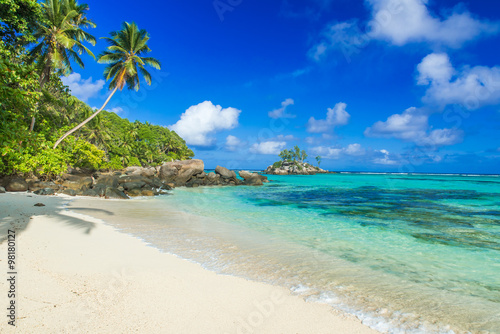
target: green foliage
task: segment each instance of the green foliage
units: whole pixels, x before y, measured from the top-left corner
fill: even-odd
[[[282,161],[277,161],[279,162],[275,162],[273,165],[273,168],[280,168],[282,165]]]
[[[127,165],[128,167],[132,166],[136,166],[141,167],[141,164],[138,158],[136,157],[131,157],[130,160],[129,160]]]
[[[35,0],[0,0],[0,40],[10,47],[13,48],[35,41],[32,33],[36,24],[42,20],[41,5]]]
[[[68,167],[83,167],[95,169],[121,169],[125,166],[155,166],[170,160],[184,160],[195,156],[182,138],[167,128],[137,121],[133,123],[115,114],[103,111],[84,127],[74,133],[58,149],[52,149],[57,138],[93,113],[93,109],[70,94],[69,88],[63,85],[58,73],[50,70],[42,87],[37,71],[38,65],[42,65],[40,57],[33,63],[23,43],[35,41],[33,28],[36,24],[38,28],[48,23],[41,15],[41,6],[35,0],[0,0],[0,175],[34,175],[44,178],[51,178],[67,171]],[[71,14],[73,27],[65,31],[72,39],[80,41],[92,39],[90,35],[85,35],[81,27],[88,27],[94,25],[85,17],[87,5],[78,5],[75,0],[47,0],[44,4],[51,3],[72,7],[78,15]],[[31,119],[36,116],[38,121],[32,131],[29,130]],[[77,48],[78,44],[74,44],[73,52],[82,52]]]
[[[304,162],[304,161],[308,156],[305,150],[301,150],[298,146],[295,146],[294,148],[290,150],[286,149],[282,150],[279,155],[279,156],[283,162],[284,161],[295,162],[295,161]]]
[[[95,46],[95,38],[91,35],[83,30],[82,28],[96,27],[94,23],[86,18],[86,11],[89,7],[85,4],[79,6],[75,0],[46,0],[41,3],[43,19],[37,23],[34,33],[34,37],[37,43],[31,51],[31,55],[36,58],[40,73],[40,81],[42,86],[49,80],[52,73],[57,70],[62,74],[67,75],[72,72],[71,61],[72,60],[83,68],[84,66],[83,62],[79,56],[84,52],[94,57],[93,53],[82,43],[88,42]]]
[[[93,169],[98,169],[102,166],[105,153],[92,144],[88,142],[81,139],[76,139],[73,137],[68,143],[71,148],[71,158],[70,162],[72,166],[77,167],[81,167]]]
[[[320,166],[321,162],[321,156],[318,156],[315,158],[318,164],[318,168]]]
[[[148,85],[151,85],[151,76],[144,66],[147,65],[159,70],[161,66],[159,61],[151,57],[144,57],[144,55],[151,51],[147,44],[149,36],[144,29],[139,29],[135,23],[123,22],[122,29],[111,33],[111,37],[104,38],[109,44],[108,49],[99,55],[98,62],[108,64],[104,72],[106,80],[111,80],[109,87],[111,89],[118,87],[121,91],[126,83],[128,88],[137,90],[141,87],[138,73],[140,72]]]
[[[120,159],[120,157],[116,156],[112,158],[111,159],[109,162],[105,162],[102,167],[104,169],[116,170],[123,169],[124,167]]]

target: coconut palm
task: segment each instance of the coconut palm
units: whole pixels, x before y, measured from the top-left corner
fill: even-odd
[[[83,62],[79,56],[84,52],[95,58],[93,53],[82,43],[86,41],[95,46],[95,38],[81,28],[95,27],[95,24],[90,20],[86,18],[86,11],[89,7],[85,4],[80,5],[74,0],[46,0],[41,4],[42,8],[44,19],[38,23],[34,36],[39,42],[30,52],[31,56],[36,56],[40,67],[40,83],[42,87],[48,81],[53,70],[61,70],[61,73],[66,75],[72,72],[71,60],[75,61],[80,67],[84,68]]]
[[[111,37],[104,37],[109,45],[106,51],[99,55],[98,62],[108,64],[104,71],[106,80],[111,80],[109,87],[112,92],[102,106],[102,107],[81,123],[63,135],[54,145],[54,149],[68,136],[83,126],[99,114],[105,107],[118,89],[122,90],[126,84],[129,89],[139,90],[140,86],[139,73],[141,73],[148,85],[151,85],[151,75],[145,68],[145,64],[157,69],[161,69],[160,62],[154,58],[150,57],[142,57],[151,50],[147,45],[149,38],[148,33],[142,29],[140,31],[135,23],[124,22],[120,31],[110,33]]]
[[[42,88],[49,81],[51,73],[56,70],[59,70],[61,74],[66,75],[72,73],[71,60],[77,63],[80,67],[84,68],[84,64],[79,55],[85,52],[95,58],[93,54],[82,42],[88,42],[95,46],[95,38],[81,28],[95,27],[94,23],[86,17],[86,12],[89,7],[85,4],[80,5],[74,0],[45,0],[41,5],[44,19],[38,22],[34,36],[39,43],[31,50],[30,55],[36,57],[40,72],[39,81]],[[30,131],[32,131],[35,123],[35,117],[33,116]]]

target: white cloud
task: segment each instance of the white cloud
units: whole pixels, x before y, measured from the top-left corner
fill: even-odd
[[[360,144],[354,143],[356,144],[352,144],[348,145],[345,149],[345,152],[347,155],[356,156],[364,155],[365,151],[361,146]]]
[[[307,124],[307,131],[311,133],[318,133],[327,132],[337,126],[347,125],[350,117],[349,113],[345,110],[347,106],[345,103],[338,103],[332,108],[328,108],[326,119],[322,120],[317,120],[313,117],[310,118]]]
[[[359,53],[361,49],[373,40],[382,40],[398,46],[416,42],[426,43],[434,47],[444,47],[459,48],[465,43],[474,40],[482,35],[495,34],[499,29],[499,24],[477,19],[468,11],[456,8],[439,17],[430,11],[427,6],[428,0],[365,0],[371,12],[371,19],[364,24],[359,24],[358,20],[331,23],[323,30],[318,41],[309,51],[309,56],[317,61],[324,57],[329,51],[339,49],[349,62],[352,54]]]
[[[61,77],[61,81],[62,81],[64,85],[68,86],[74,96],[85,102],[87,102],[89,98],[96,96],[103,87],[104,87],[105,81],[100,79],[95,82],[92,82],[92,76],[84,81],[79,73],[73,73],[66,77]]]
[[[286,145],[286,142],[268,141],[264,142],[258,143],[253,144],[250,148],[250,152],[253,153],[257,154],[276,155],[280,153],[280,151],[284,149]]]
[[[274,119],[285,118],[294,118],[297,116],[290,114],[286,113],[286,108],[289,106],[294,104],[294,100],[290,98],[289,98],[284,101],[281,104],[282,107],[269,112],[268,115],[269,117]]]
[[[181,116],[178,122],[167,127],[173,130],[183,138],[189,145],[202,146],[212,146],[215,142],[214,134],[219,131],[233,129],[238,125],[238,118],[241,111],[231,107],[223,109],[220,105],[215,105],[209,101],[205,101],[197,105],[192,106],[185,111]]]
[[[242,146],[242,143],[240,139],[234,136],[230,135],[229,134],[226,138],[226,142],[225,145],[227,150],[230,151],[236,151],[238,148]]]
[[[418,85],[426,85],[432,82],[445,83],[450,81],[455,72],[453,67],[447,54],[440,53],[440,54],[433,53],[425,57],[422,61],[417,67],[418,73],[419,73],[418,80]]]
[[[388,165],[394,165],[398,164],[398,161],[395,160],[390,157],[391,156],[390,152],[384,149],[376,151],[375,150],[375,155],[380,155],[372,160],[375,164]]]
[[[498,31],[498,25],[489,22],[476,19],[467,11],[455,9],[449,12],[441,18],[430,12],[427,6],[428,0],[366,0],[372,9],[372,19],[368,25],[372,29],[369,34],[376,39],[386,40],[398,46],[413,42],[425,42],[457,48],[461,46],[465,42],[473,40],[482,34],[490,34]]]
[[[495,105],[500,103],[500,67],[496,66],[491,68],[482,66],[471,67],[467,66],[459,71],[454,69],[447,54],[438,54],[434,53],[425,57],[417,67],[418,74],[417,81],[418,85],[424,85],[429,86],[423,100],[424,102],[439,105],[443,107],[449,104],[460,104],[471,110],[479,108],[486,105]]]
[[[278,135],[277,137],[276,135],[276,140],[283,141],[283,140],[286,141],[297,140],[297,138],[292,135]]]
[[[442,146],[453,145],[462,141],[463,137],[463,131],[458,129],[438,129],[430,131],[428,120],[429,115],[420,109],[413,107],[406,110],[401,114],[396,114],[392,115],[385,121],[376,122],[373,126],[365,130],[365,135],[369,137],[376,137],[395,138],[416,143],[416,144],[421,145]]]
[[[119,107],[114,107],[108,110],[107,111],[116,113],[117,114],[124,112],[123,108]]]
[[[351,144],[346,147],[342,148],[336,147],[329,147],[323,146],[313,147],[311,150],[314,155],[319,155],[325,158],[334,159],[338,159],[343,156],[347,155],[348,156],[361,156],[366,154],[366,150],[362,148],[360,144],[356,143],[355,144]]]

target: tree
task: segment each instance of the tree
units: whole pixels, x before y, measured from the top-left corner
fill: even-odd
[[[286,149],[285,149],[280,152],[279,156],[283,162],[284,161],[285,161],[289,159],[290,157],[290,152]]]
[[[38,22],[34,35],[36,41],[40,42],[31,50],[30,55],[36,58],[39,68],[40,80],[40,86],[43,87],[49,80],[52,73],[57,70],[64,75],[68,75],[73,71],[71,65],[71,60],[77,63],[80,67],[84,68],[83,62],[79,56],[84,52],[95,58],[93,54],[83,43],[85,41],[95,46],[95,38],[81,28],[95,27],[94,23],[86,18],[86,11],[89,7],[85,4],[80,5],[74,0],[45,0],[42,4],[42,9],[43,19]],[[33,130],[35,122],[34,114],[32,120],[29,131]]]
[[[293,150],[293,157],[294,159],[292,160],[299,160],[300,162],[301,156],[301,152],[300,148],[296,145]]]
[[[302,150],[300,156],[300,161],[302,162],[306,161],[305,160],[308,156],[305,150]]]
[[[318,164],[318,168],[320,166],[321,160],[321,156],[318,156],[315,158]]]
[[[118,89],[122,90],[127,83],[128,89],[135,89],[136,91],[140,88],[139,73],[140,72],[148,85],[151,85],[151,76],[144,66],[147,65],[159,70],[161,67],[160,62],[154,58],[142,56],[151,51],[147,44],[149,37],[148,33],[144,29],[140,30],[135,23],[124,22],[120,31],[110,33],[111,37],[104,38],[109,44],[108,48],[99,57],[98,62],[108,64],[104,71],[106,80],[111,80],[109,87],[112,92],[102,106],[102,107],[81,123],[63,135],[54,145],[54,149],[68,136],[82,127],[100,113],[105,107]]]

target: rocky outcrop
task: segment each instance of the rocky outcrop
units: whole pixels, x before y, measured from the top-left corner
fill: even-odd
[[[237,177],[236,172],[220,166],[216,168],[215,172],[205,173],[203,160],[189,160],[169,162],[155,168],[130,167],[120,171],[102,172],[91,171],[82,169],[73,169],[52,181],[39,180],[35,178],[25,179],[18,177],[6,177],[0,180],[0,185],[5,186],[8,191],[31,191],[39,195],[49,195],[60,193],[72,196],[76,195],[117,199],[124,199],[137,196],[152,196],[163,194],[177,186],[196,187],[207,186],[242,185],[261,185],[265,182],[269,182],[265,176],[245,171],[238,172],[242,179]],[[5,189],[0,187],[0,193]]]
[[[22,178],[15,177],[8,180],[7,179],[6,185],[5,187],[6,191],[13,192],[23,192],[28,190],[28,183]]]
[[[181,161],[168,162],[162,165],[159,172],[159,178],[164,182],[169,183],[173,183],[177,186],[181,186],[187,183],[196,175],[204,173],[204,164],[202,160],[196,159],[191,160]]]
[[[329,173],[329,172],[318,167],[313,166],[309,164],[295,161],[286,161],[282,162],[280,161],[270,166],[263,172],[264,174],[279,175],[314,175],[320,173]]]
[[[4,187],[0,186],[0,193],[6,193],[6,191]]]
[[[269,182],[267,177],[259,174],[257,173],[253,173],[246,171],[240,171],[238,175],[244,179],[244,184],[247,185],[256,186],[263,185],[263,183],[265,183]]]

